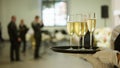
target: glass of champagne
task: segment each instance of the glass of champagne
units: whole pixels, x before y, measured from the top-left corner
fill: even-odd
[[[69,15],[71,16],[68,16],[67,27],[67,31],[70,36],[70,41],[69,46],[70,44],[70,49],[74,49],[72,47],[72,37],[74,33],[74,24],[73,19],[73,15]]]
[[[86,18],[85,17],[83,22],[81,22],[81,26],[82,30],[81,30],[82,42],[82,48],[80,49],[85,49],[84,46],[84,37],[88,30]]]
[[[93,14],[89,14],[89,19],[87,21],[88,29],[90,33],[90,49],[94,48],[93,47],[93,45],[92,41],[93,43],[92,36],[96,26],[96,20],[95,13]]]
[[[78,42],[78,49],[80,49],[80,40],[79,40],[81,37],[81,29],[82,31],[81,24],[81,16],[82,15],[78,14],[76,16],[76,21],[74,23],[74,33],[79,37]]]

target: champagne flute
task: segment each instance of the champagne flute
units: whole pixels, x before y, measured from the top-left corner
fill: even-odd
[[[85,49],[84,46],[84,37],[88,30],[87,24],[86,20],[82,22],[81,21],[81,26],[82,30],[81,30],[82,42],[82,48],[80,49]]]
[[[95,12],[92,18],[90,13],[89,16],[89,18],[87,22],[89,33],[90,31],[90,49],[94,48],[93,47],[92,40],[93,42],[92,37],[92,36],[96,26],[96,23]]]
[[[74,49],[72,47],[72,37],[74,33],[74,27],[73,16],[71,15],[69,16],[68,16],[67,29],[67,31],[70,36],[70,41],[69,46],[70,44],[70,49]]]
[[[76,18],[77,19],[74,23],[74,32],[80,39],[81,35],[81,29],[82,31],[81,24],[81,16],[82,15],[78,14],[77,13]],[[78,49],[80,49],[80,42],[79,41],[81,40],[78,40]]]

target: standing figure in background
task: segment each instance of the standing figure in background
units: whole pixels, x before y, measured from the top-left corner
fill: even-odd
[[[39,54],[39,49],[41,45],[41,37],[42,39],[41,35],[41,31],[42,33],[41,28],[44,26],[42,20],[39,19],[39,16],[35,16],[35,19],[32,23],[32,27],[34,31],[35,45],[34,55],[34,59],[38,59],[40,57]]]
[[[11,19],[10,23],[8,25],[8,32],[10,40],[11,45],[10,48],[10,58],[11,62],[17,60],[15,61],[20,61],[20,58],[19,47],[20,49],[19,45],[20,47],[19,43],[21,39],[19,37],[17,28],[16,23],[16,16],[12,16]]]
[[[2,26],[0,21],[0,41],[4,41],[2,37]]]
[[[23,47],[22,52],[25,56],[26,48],[26,34],[28,30],[27,26],[24,24],[24,20],[22,19],[20,22],[19,26],[19,30],[21,41],[22,44],[23,42]]]

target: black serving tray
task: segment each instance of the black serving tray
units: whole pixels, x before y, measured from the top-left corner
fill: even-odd
[[[68,53],[79,54],[93,54],[97,52],[98,51],[100,51],[98,47],[93,47],[93,49],[83,49],[79,48],[78,50],[78,46],[72,46],[71,45],[72,49],[70,49],[70,46],[54,46],[56,47],[52,47],[51,49],[56,52],[64,53]]]

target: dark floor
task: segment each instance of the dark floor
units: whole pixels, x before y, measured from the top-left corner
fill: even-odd
[[[21,53],[21,60],[23,61],[10,63],[9,58],[9,51],[10,43],[8,42],[2,42],[4,43],[0,43],[0,68],[93,68],[91,64],[86,61],[82,60],[84,59],[77,58],[73,56],[68,55],[66,54],[53,52],[50,48],[52,45],[48,46],[48,44],[43,44],[42,43],[41,52],[42,58],[38,59],[39,60],[34,60],[33,57],[33,50],[30,44],[31,43],[28,43],[27,50],[27,52],[25,56]],[[67,44],[59,43],[56,45],[65,45]]]

